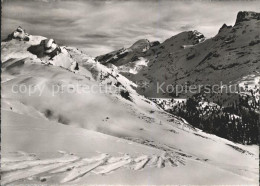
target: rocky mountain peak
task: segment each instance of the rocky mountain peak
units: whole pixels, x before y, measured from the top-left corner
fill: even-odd
[[[131,49],[138,52],[143,52],[149,49],[150,47],[150,41],[146,39],[141,39],[137,41],[129,48]]]
[[[260,20],[260,13],[249,11],[240,11],[239,13],[238,11],[236,22],[235,24],[237,24],[244,21],[248,21],[252,19]]]
[[[197,44],[204,41],[206,39],[204,35],[198,31],[196,30],[192,31],[191,39],[192,38],[194,38],[194,44]]]
[[[220,28],[218,33],[219,33],[224,30],[231,28],[233,27],[231,25],[229,26],[224,23],[221,28]]]
[[[22,41],[29,41],[29,34],[27,33],[26,32],[21,26],[18,26],[17,29],[10,34],[9,34],[7,38],[2,41],[9,41],[13,39],[19,40]]]
[[[199,32],[196,30],[192,31],[185,31],[178,34],[174,36],[173,36],[162,43],[162,45],[166,48],[170,50],[177,50],[185,48],[188,46],[192,46],[198,44],[202,42],[206,39],[203,34]]]

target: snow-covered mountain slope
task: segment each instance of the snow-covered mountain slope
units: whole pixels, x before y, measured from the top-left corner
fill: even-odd
[[[166,90],[167,85],[176,84],[210,85],[223,83],[228,84],[232,81],[239,79],[250,74],[257,74],[256,72],[260,67],[260,31],[260,17],[259,13],[251,12],[239,12],[234,26],[223,25],[216,36],[205,40],[204,36],[197,32],[184,32],[170,38],[161,44],[151,48],[140,55],[136,53],[136,57],[130,58],[130,54],[126,55],[113,55],[113,52],[109,54],[97,57],[100,62],[105,64],[109,62],[121,68],[122,62],[124,66],[129,66],[136,60],[142,57],[146,64],[140,71],[134,74],[132,73],[130,68],[126,74],[124,70],[122,73],[131,80],[135,82],[146,81],[150,86],[139,86],[138,92],[148,97],[171,97],[166,91],[157,92],[157,81],[160,85],[164,82],[163,90]],[[107,60],[108,57],[115,60]]]
[[[77,49],[72,47],[60,46],[61,50],[53,56],[47,55],[41,45],[45,38],[30,36],[30,41],[22,41],[14,39],[1,43],[2,55],[2,73],[1,112],[2,120],[1,129],[2,135],[1,154],[1,184],[38,184],[42,182],[49,184],[53,183],[110,184],[141,184],[258,184],[258,146],[246,146],[237,144],[203,132],[190,126],[185,120],[169,114],[165,112],[154,103],[134,91],[136,85],[121,75],[114,69],[109,69]],[[29,43],[36,40],[39,42]],[[60,152],[64,154],[61,158]]]
[[[2,126],[3,133],[2,138],[2,147],[4,147],[1,160],[2,184],[12,183],[13,184],[51,184],[55,183],[78,184],[192,184],[196,183],[201,184],[256,184],[258,171],[256,167],[249,167],[251,162],[247,162],[242,165],[238,161],[237,165],[217,163],[213,164],[210,159],[205,159],[189,154],[166,145],[158,144],[150,142],[143,144],[80,128],[71,127],[54,122],[8,111],[2,111],[3,119],[4,122]],[[214,141],[220,147],[224,147],[221,151],[228,150],[228,154],[232,151],[235,159],[244,152],[237,152],[228,146],[221,146],[222,141]],[[251,155],[244,153],[244,157],[251,157]],[[212,139],[206,141],[212,144]],[[222,156],[223,160],[229,157]],[[204,154],[208,154],[207,150]],[[215,156],[221,152],[216,153]]]

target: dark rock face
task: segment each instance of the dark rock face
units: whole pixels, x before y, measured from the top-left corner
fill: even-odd
[[[44,56],[49,56],[50,58],[50,59],[54,57],[60,53],[61,53],[61,50],[59,46],[56,47],[58,48],[56,48],[51,52],[47,54],[45,51],[45,43],[47,39],[46,40],[42,40],[40,44],[38,45],[33,45],[28,48],[28,51],[35,55],[39,58],[46,57]]]
[[[219,33],[223,30],[232,28],[231,24],[230,26],[228,26],[225,24],[223,24],[221,28],[220,28],[218,33]]]
[[[3,41],[7,42],[5,41],[9,41],[13,39],[14,39],[22,41],[28,41],[30,40],[29,35],[20,25],[15,31],[10,34],[9,34],[7,38],[3,40]]]
[[[204,41],[205,39],[204,35],[201,33],[195,30],[193,31],[188,31],[182,32],[164,41],[161,45],[162,49],[167,48],[173,51],[175,51],[181,49],[183,45],[195,45],[199,43]]]
[[[152,47],[160,45],[160,42],[158,41],[153,41],[155,42],[151,42],[150,45]]]
[[[196,44],[200,43],[200,42],[205,40],[205,36],[199,32],[195,30],[196,31],[190,31],[189,34],[188,39],[190,40],[194,40],[193,44],[195,45]]]
[[[252,19],[260,20],[260,13],[255,12],[241,11],[237,14],[237,17],[235,25],[239,24],[239,23],[244,21],[248,21]]]

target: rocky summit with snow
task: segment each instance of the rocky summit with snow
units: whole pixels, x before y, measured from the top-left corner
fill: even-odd
[[[255,73],[259,66],[259,14],[253,13],[239,13],[239,21],[232,27],[224,26],[215,37],[207,39],[197,31],[190,31],[181,33],[169,39],[162,43],[145,40],[140,40],[128,48],[122,49],[99,57],[93,58],[74,47],[62,46],[53,39],[29,34],[20,27],[1,42],[2,75],[1,82],[1,117],[2,121],[1,126],[2,137],[1,146],[1,185],[58,184],[146,184],[150,185],[175,184],[197,184],[212,185],[218,184],[257,185],[259,178],[259,169],[258,165],[259,157],[258,145],[243,145],[205,132],[192,126],[184,119],[168,112],[146,97],[153,95],[155,81],[181,82],[185,79],[195,82],[215,82],[221,78],[227,81],[236,80],[240,82],[240,77]],[[136,84],[137,80],[149,81],[150,87],[143,90]],[[247,81],[254,76],[242,79]]]

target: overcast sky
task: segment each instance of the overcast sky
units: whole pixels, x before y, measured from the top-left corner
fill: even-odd
[[[139,39],[147,38],[151,41],[158,40],[161,42],[174,35],[180,32],[190,30],[197,30],[203,33],[207,37],[211,37],[216,34],[223,23],[230,25],[234,24],[236,18],[237,12],[243,10],[260,12],[260,1],[200,1],[167,1],[163,0],[145,1],[119,1],[115,0],[107,1],[88,1],[80,0],[76,1],[68,0],[64,1],[44,0],[5,0],[2,6],[2,30],[1,34],[2,38],[6,36],[20,25],[30,34],[36,35],[40,35],[55,39],[59,44],[74,46],[80,48],[90,55],[94,56],[106,53],[116,49],[129,46]]]

